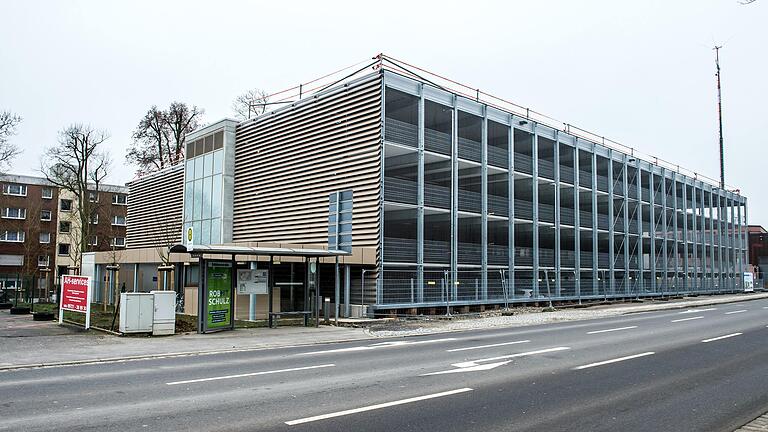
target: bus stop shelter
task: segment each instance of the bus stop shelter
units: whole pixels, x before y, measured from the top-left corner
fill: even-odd
[[[306,318],[314,313],[317,325],[319,318],[319,282],[317,269],[320,258],[335,258],[336,267],[335,278],[335,317],[339,316],[340,282],[338,260],[339,256],[348,256],[350,252],[338,250],[299,248],[239,246],[229,245],[191,245],[177,244],[170,248],[170,253],[188,253],[192,259],[197,258],[199,263],[198,292],[198,318],[197,325],[198,333],[206,333],[234,329],[235,306],[234,301],[238,283],[237,257],[269,257],[265,281],[268,298],[268,322],[271,329],[274,316],[293,314],[302,315]],[[302,258],[306,264],[304,287],[304,311],[282,312],[274,313],[273,308],[273,288],[275,287],[273,265],[275,257],[295,257]],[[310,293],[314,290],[315,295],[310,298]],[[313,303],[315,308],[306,307]]]

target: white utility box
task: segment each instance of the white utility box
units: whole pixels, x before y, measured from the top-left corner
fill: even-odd
[[[173,335],[175,332],[175,323],[176,295],[176,291],[153,291],[149,292],[154,296],[154,315],[152,331],[153,335]]]
[[[121,293],[120,306],[120,318],[119,331],[122,333],[145,333],[152,332],[154,309],[154,296],[150,293]]]

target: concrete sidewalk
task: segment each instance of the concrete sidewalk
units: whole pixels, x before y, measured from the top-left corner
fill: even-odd
[[[427,321],[396,321],[365,328],[322,326],[318,328],[292,327],[244,329],[210,334],[188,334],[164,337],[119,337],[95,331],[85,331],[73,326],[60,326],[53,322],[34,322],[31,315],[11,315],[6,311],[0,311],[0,370],[27,367],[37,367],[182,355],[200,355],[217,352],[254,350],[303,345],[375,339],[385,337],[398,337],[489,328],[524,326],[608,317],[632,313],[720,304],[768,297],[768,293],[698,297],[672,301],[593,306],[588,308],[559,310],[555,312],[531,312],[508,316],[498,316],[479,318],[463,318],[451,320],[435,319]]]

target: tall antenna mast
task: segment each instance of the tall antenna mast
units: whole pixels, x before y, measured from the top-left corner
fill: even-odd
[[[725,188],[724,152],[723,134],[722,111],[721,84],[719,58],[719,50],[723,46],[716,46],[712,49],[716,52],[716,74],[717,82],[718,104],[719,135],[720,168],[720,188],[724,190]]]

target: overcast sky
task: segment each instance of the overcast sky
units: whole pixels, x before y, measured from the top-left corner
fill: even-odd
[[[15,165],[16,173],[35,174],[44,148],[55,144],[58,130],[76,121],[109,131],[108,145],[115,163],[110,180],[118,184],[131,179],[135,169],[124,162],[131,131],[151,105],[166,106],[175,99],[204,108],[206,123],[232,116],[231,102],[239,93],[255,86],[273,92],[311,79],[382,52],[597,133],[716,179],[719,175],[715,76],[713,44],[721,45],[727,183],[739,189],[750,199],[750,222],[768,225],[768,205],[764,194],[768,139],[765,131],[768,95],[768,0],[742,6],[735,0],[707,1],[659,1],[397,2],[333,2],[135,1],[127,2],[2,0],[0,8],[0,110],[11,110],[25,118],[14,141],[25,150]]]

